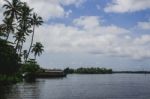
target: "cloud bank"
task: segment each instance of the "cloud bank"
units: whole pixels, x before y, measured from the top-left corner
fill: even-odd
[[[104,9],[105,12],[122,13],[131,12],[141,11],[142,10],[149,9],[150,7],[150,0],[113,0],[112,3],[108,3],[107,5]]]
[[[147,43],[150,43],[150,36],[145,34],[137,37],[132,37],[131,35],[133,34],[130,30],[113,25],[102,25],[102,23],[101,19],[97,16],[82,16],[78,18],[73,20],[72,25],[69,26],[64,24],[56,24],[58,23],[52,24],[46,24],[36,30],[36,40],[40,40],[44,45],[47,52],[79,52],[93,54],[104,54],[110,56],[128,57],[134,59],[138,59],[149,58],[150,56],[150,45]]]

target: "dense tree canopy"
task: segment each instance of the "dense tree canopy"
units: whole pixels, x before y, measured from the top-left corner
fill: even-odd
[[[5,41],[1,39],[0,40],[0,74],[12,74],[17,72],[19,68],[19,65],[20,59],[13,46],[9,44]]]

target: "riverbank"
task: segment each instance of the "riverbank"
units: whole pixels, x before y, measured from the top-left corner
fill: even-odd
[[[67,74],[63,72],[65,71],[61,70],[54,70],[52,71],[40,72],[35,75],[36,78],[51,78],[62,77],[66,77]]]
[[[118,73],[131,74],[150,74],[150,71],[112,71],[112,73],[117,73],[120,74]]]

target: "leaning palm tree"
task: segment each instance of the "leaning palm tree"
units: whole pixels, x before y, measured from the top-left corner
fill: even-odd
[[[33,15],[31,19],[31,25],[33,25],[33,30],[31,42],[29,49],[27,59],[29,55],[33,44],[34,35],[35,31],[35,26],[37,26],[37,27],[41,25],[42,25],[43,22],[42,17],[39,16],[35,13],[33,13]]]
[[[22,1],[21,3],[20,0],[12,0],[12,2],[8,1],[10,0],[5,0],[7,4],[4,4],[3,7],[4,8],[7,10],[3,13],[5,17],[13,19],[14,22],[14,19],[18,19],[18,15],[20,14],[20,9],[22,5]]]
[[[31,52],[34,53],[34,56],[35,60],[37,55],[40,56],[44,50],[43,48],[45,47],[39,42],[36,42],[33,46],[33,48]]]

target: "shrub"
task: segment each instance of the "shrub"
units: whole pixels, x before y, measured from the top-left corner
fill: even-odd
[[[38,71],[40,68],[36,61],[32,59],[31,59],[24,64],[22,64],[21,69],[20,68],[21,73],[26,73],[35,74],[37,71],[38,73]]]

